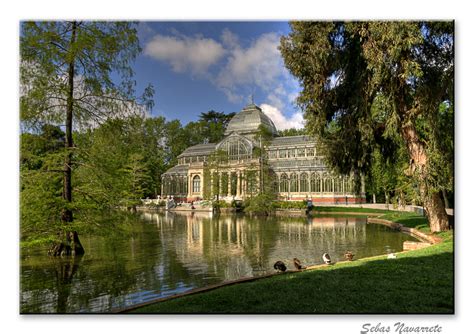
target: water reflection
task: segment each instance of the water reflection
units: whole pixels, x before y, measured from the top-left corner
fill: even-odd
[[[344,260],[344,251],[351,250],[357,258],[401,250],[403,242],[412,238],[379,225],[366,225],[366,218],[353,218],[331,217],[309,219],[290,217],[254,218],[237,215],[227,215],[213,216],[209,213],[184,214],[168,212],[164,213],[143,213],[137,217],[129,234],[118,236],[83,236],[83,243],[88,251],[82,258],[63,260],[46,258],[42,250],[21,255],[21,313],[33,313],[106,312],[119,307],[130,305],[223,281],[273,272],[273,263],[281,259],[292,269],[292,258],[297,257],[306,265],[322,263],[321,255],[327,251],[335,261]]]

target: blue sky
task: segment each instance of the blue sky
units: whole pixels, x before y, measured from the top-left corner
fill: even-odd
[[[252,93],[254,100],[273,120],[278,129],[303,127],[303,118],[293,101],[300,89],[297,82],[284,67],[282,59],[277,49],[280,37],[291,31],[286,21],[272,22],[268,21],[248,22],[151,22],[141,21],[138,27],[140,41],[143,51],[134,64],[135,75],[138,93],[150,82],[155,88],[155,105],[151,116],[165,116],[168,120],[179,119],[183,124],[197,120],[200,113],[211,109],[226,113],[240,111],[249,101]]]

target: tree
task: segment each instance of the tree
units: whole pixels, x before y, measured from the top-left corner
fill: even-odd
[[[306,135],[307,133],[307,132],[305,128],[300,129],[292,128],[288,128],[290,129],[279,130],[278,133],[279,136],[293,136]]]
[[[211,111],[201,113],[200,117],[198,122],[201,128],[202,141],[199,143],[205,142],[212,143],[216,143],[223,139],[225,130],[229,122],[236,113],[232,113],[226,114],[221,112],[217,112],[213,110],[209,110]]]
[[[44,123],[60,124],[65,126],[65,150],[63,168],[63,189],[62,194],[65,204],[61,213],[61,220],[63,228],[73,221],[72,199],[72,178],[74,145],[73,140],[73,128],[85,127],[102,122],[108,118],[143,110],[138,107],[136,102],[142,102],[149,107],[153,106],[151,100],[153,89],[149,86],[140,100],[135,97],[133,74],[130,64],[140,51],[137,33],[133,23],[127,22],[60,21],[56,22],[23,22],[21,28],[20,51],[21,55],[20,80],[21,87],[20,110],[22,125],[28,129]],[[85,253],[76,231],[67,231],[61,234],[61,241],[52,247],[50,253],[54,255],[76,255]],[[112,75],[119,77],[120,83],[113,81]]]
[[[258,159],[258,166],[250,166],[246,173],[246,180],[248,187],[247,191],[251,196],[244,201],[245,211],[250,213],[268,215],[275,210],[274,201],[276,198],[276,176],[270,167],[268,163],[267,147],[270,145],[273,135],[267,127],[260,125],[254,138],[258,145],[254,149],[254,157]]]
[[[227,152],[223,150],[219,149],[211,153],[208,157],[205,166],[205,172],[206,176],[210,176],[210,178],[204,180],[205,185],[203,186],[206,188],[210,188],[210,197],[212,198],[216,195],[216,201],[219,201],[219,195],[222,190],[220,185],[227,187],[228,183],[224,182],[221,178],[221,173],[226,172],[229,168],[229,158]]]
[[[454,58],[454,22],[375,22],[295,22],[291,24],[292,32],[282,39],[280,48],[286,65],[290,72],[299,79],[303,89],[297,100],[305,115],[309,132],[318,139],[328,158],[328,163],[339,172],[347,173],[352,172],[356,175],[368,173],[371,167],[372,155],[376,147],[382,148],[384,158],[397,153],[397,135],[401,138],[408,153],[409,172],[417,185],[429,219],[431,230],[436,232],[448,229],[448,220],[441,194],[442,190],[451,190],[453,175],[453,154]],[[385,147],[376,143],[384,140],[389,144]]]
[[[50,231],[49,227],[59,218],[61,210],[64,205],[61,195],[62,190],[61,179],[61,175],[58,171],[64,156],[64,133],[57,127],[44,125],[39,133],[22,133],[20,139],[20,206],[21,228],[21,239],[22,243],[27,243],[50,242],[51,238]]]
[[[132,207],[134,211],[136,211],[136,207],[140,202],[139,200],[145,196],[143,195],[147,192],[147,188],[150,182],[149,168],[145,160],[144,156],[138,153],[132,153],[129,157],[128,161],[123,171],[126,175],[126,184],[125,191],[122,196],[125,201],[125,205],[128,207]]]
[[[267,148],[270,144],[273,138],[273,134],[268,128],[261,124],[258,128],[255,138],[259,146],[255,147],[255,154],[258,158],[259,162],[259,192],[269,194],[273,193],[273,179],[270,167],[269,167],[267,159]]]

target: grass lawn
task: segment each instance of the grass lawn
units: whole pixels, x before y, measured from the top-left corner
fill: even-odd
[[[131,311],[137,313],[314,313],[318,314],[335,313],[454,313],[454,273],[453,236],[451,231],[438,234],[443,238],[443,242],[423,249],[397,254],[397,258],[389,260],[382,256],[349,262],[344,262],[314,270],[283,274],[255,281],[220,288],[208,292],[200,293],[150,305]],[[388,219],[401,223],[408,227],[415,227],[423,230],[427,230],[426,219],[410,213],[391,212],[380,218]]]

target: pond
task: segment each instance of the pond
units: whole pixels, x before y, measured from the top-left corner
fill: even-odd
[[[87,252],[84,256],[74,259],[56,259],[46,256],[44,249],[29,250],[21,253],[20,290],[20,313],[101,313],[186,291],[191,289],[245,277],[257,276],[274,272],[273,265],[278,259],[284,262],[293,270],[292,259],[297,256],[304,265],[321,264],[323,252],[329,253],[335,262],[344,260],[344,252],[349,249],[358,258],[401,251],[405,240],[416,240],[405,234],[394,231],[382,225],[368,224],[366,217],[287,217],[253,218],[242,215],[226,215],[214,216],[210,213],[175,213],[169,212],[149,213],[138,213],[134,220],[132,229],[128,233],[109,236],[96,236],[82,235],[81,240]]]

